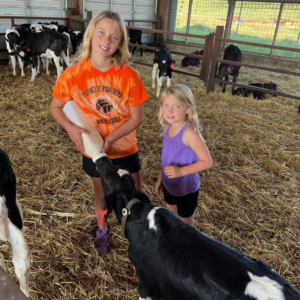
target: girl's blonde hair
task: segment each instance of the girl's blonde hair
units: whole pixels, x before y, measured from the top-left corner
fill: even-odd
[[[118,13],[108,10],[104,11],[98,13],[90,22],[85,32],[83,42],[81,47],[79,51],[74,60],[74,62],[80,62],[85,60],[91,56],[91,43],[95,28],[98,23],[104,19],[109,19],[113,20],[115,24],[117,24],[121,34],[119,46],[115,53],[113,54],[112,59],[113,63],[119,68],[123,63],[128,64],[131,58],[128,49],[128,45],[127,30],[124,21]]]
[[[168,126],[168,124],[165,120],[162,114],[162,107],[163,99],[165,95],[170,95],[182,103],[183,103],[188,106],[192,110],[186,115],[186,119],[187,123],[192,123],[194,126],[194,131],[201,135],[201,130],[202,130],[198,116],[194,98],[194,96],[191,90],[186,85],[180,84],[175,84],[165,89],[160,98],[159,118],[159,122],[163,127]]]

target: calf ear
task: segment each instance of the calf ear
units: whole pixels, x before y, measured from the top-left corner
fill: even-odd
[[[172,62],[175,66],[176,61],[174,60],[172,60]]]

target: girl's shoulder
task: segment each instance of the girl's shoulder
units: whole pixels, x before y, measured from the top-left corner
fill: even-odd
[[[184,131],[182,136],[182,140],[185,145],[189,145],[189,141],[191,141],[193,139],[202,139],[202,137],[195,129],[194,125],[190,125],[192,126],[188,126]]]

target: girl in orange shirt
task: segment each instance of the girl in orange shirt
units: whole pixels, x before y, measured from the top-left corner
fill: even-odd
[[[124,21],[116,12],[104,11],[97,14],[90,22],[84,36],[83,45],[74,65],[66,69],[60,77],[53,89],[53,98],[50,108],[52,116],[67,132],[69,136],[83,156],[83,168],[93,181],[95,194],[94,199],[94,207],[99,227],[96,234],[95,243],[96,248],[103,253],[108,251],[108,244],[109,231],[104,221],[100,220],[104,207],[104,196],[101,179],[91,158],[85,154],[81,133],[87,133],[85,130],[71,123],[63,112],[63,108],[66,102],[73,99],[99,131],[104,140],[103,148],[98,152],[105,152],[114,164],[127,168],[131,173],[136,183],[136,187],[141,191],[141,168],[139,159],[135,129],[143,122],[143,108],[142,103],[149,98],[136,71],[129,67],[130,56],[128,50],[127,33]]]

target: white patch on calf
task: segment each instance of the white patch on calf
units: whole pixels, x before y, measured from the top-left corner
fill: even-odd
[[[167,77],[167,87],[170,87],[171,85],[171,78],[169,77]]]
[[[155,89],[155,79],[157,76],[158,68],[158,64],[156,63],[153,65],[152,78],[153,81],[152,88]]]
[[[163,83],[163,78],[164,76],[159,77],[159,73],[157,73],[157,81],[158,89],[156,95],[157,99],[159,97],[161,88]]]
[[[12,261],[15,268],[15,272],[19,280],[21,289],[26,296],[29,297],[29,287],[30,265],[30,252],[28,247],[26,243],[23,231],[18,228],[12,223],[8,217],[8,213],[7,208],[5,204],[6,200],[4,196],[0,196],[0,240],[5,241],[10,241],[12,249]],[[17,199],[16,200],[16,204],[19,210],[21,217],[23,215],[21,207]],[[0,259],[0,265],[4,263],[3,256]]]
[[[118,169],[118,172],[117,172],[119,175],[121,177],[126,174],[128,174],[130,173],[126,170],[122,169]]]
[[[76,36],[80,33],[82,32],[80,31],[73,31],[73,32]]]
[[[166,60],[162,60],[162,63],[165,64],[166,62]]]
[[[147,298],[143,298],[139,297],[139,300],[152,300],[152,298],[148,297]]]
[[[247,272],[251,280],[247,285],[244,294],[248,296],[252,297],[258,300],[285,300],[285,298],[282,291],[283,287],[280,284],[266,276],[260,277],[253,274],[249,272]]]
[[[155,224],[155,216],[156,210],[160,207],[156,207],[152,209],[149,213],[147,217],[147,218],[149,222],[149,229],[155,229],[153,230],[157,231],[157,226]]]
[[[5,241],[9,241],[9,233],[7,225],[8,215],[8,211],[5,203],[6,201],[6,200],[5,196],[0,196],[0,240]]]

